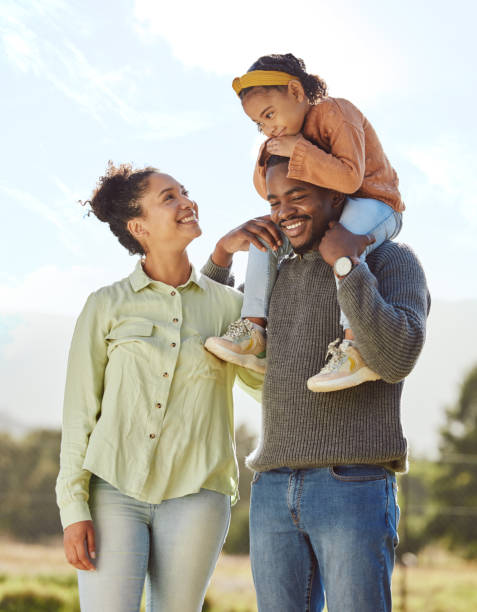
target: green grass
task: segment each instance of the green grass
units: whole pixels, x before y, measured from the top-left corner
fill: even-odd
[[[66,563],[61,548],[20,545],[9,541],[4,547],[0,541],[0,612],[79,612],[76,576]],[[393,611],[399,612],[403,609],[401,605],[403,586],[407,592],[407,612],[470,612],[477,609],[477,563],[466,562],[437,550],[432,550],[418,557],[416,566],[404,570],[400,567],[396,568],[393,578]],[[257,612],[248,556],[222,555],[212,579],[203,612]]]

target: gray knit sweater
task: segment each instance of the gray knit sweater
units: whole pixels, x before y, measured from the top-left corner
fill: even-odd
[[[430,302],[423,270],[412,250],[404,245],[387,241],[367,257],[367,264],[360,264],[343,280],[337,294],[333,271],[316,250],[301,256],[292,256],[282,263],[271,297],[268,321],[267,367],[263,391],[262,428],[258,447],[248,459],[248,466],[257,471],[264,471],[280,467],[304,468],[356,463],[381,464],[392,470],[401,471],[406,469],[407,444],[402,429],[400,414],[400,401],[404,378],[410,373],[423,346],[425,335],[425,324]],[[343,309],[349,320],[359,348],[366,362],[383,380],[365,383],[354,388],[328,393],[312,393],[306,387],[307,379],[323,368],[328,344],[342,335],[339,320],[339,305]],[[228,274],[209,260],[203,271],[219,282],[227,282]]]

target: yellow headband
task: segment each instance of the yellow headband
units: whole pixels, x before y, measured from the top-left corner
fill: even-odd
[[[259,86],[282,85],[287,85],[290,80],[299,80],[298,77],[284,72],[276,71],[255,70],[245,74],[241,77],[236,77],[232,83],[232,87],[238,96],[242,90],[249,87]]]

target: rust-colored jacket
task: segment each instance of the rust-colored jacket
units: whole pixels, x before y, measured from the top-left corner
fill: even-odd
[[[327,97],[311,107],[307,114],[301,131],[303,137],[296,144],[289,162],[287,177],[300,180],[357,197],[373,198],[383,201],[397,211],[403,211],[405,207],[399,192],[397,175],[387,158],[375,131],[364,115],[351,103],[344,99]],[[265,179],[266,171],[266,162],[270,155],[266,150],[266,141],[261,148],[254,173],[254,184],[259,194],[266,199],[267,195]]]

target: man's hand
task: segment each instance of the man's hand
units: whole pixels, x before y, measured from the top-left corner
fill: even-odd
[[[375,242],[375,238],[372,234],[366,235],[361,235],[355,234],[346,229],[339,222],[333,221],[329,223],[329,227],[322,239],[319,246],[319,251],[325,261],[332,267],[336,260],[341,257],[346,256],[350,257],[354,263],[359,263],[359,256],[365,250],[367,246]]]
[[[240,251],[248,251],[251,243],[260,250],[266,252],[266,248],[259,239],[260,237],[271,248],[275,250],[282,245],[282,241],[280,233],[277,227],[271,220],[269,215],[265,215],[248,221],[229,232],[219,240],[212,255],[212,261],[217,265],[223,267],[227,267],[231,264],[234,253]]]
[[[300,133],[295,135],[288,135],[272,138],[267,142],[266,147],[267,152],[273,155],[277,155],[285,157],[291,157],[295,146],[298,141],[299,140],[304,138]]]
[[[80,570],[95,570],[96,568],[91,562],[90,558],[94,559],[96,555],[95,550],[95,540],[93,524],[91,520],[75,522],[64,529],[64,550],[67,561],[76,568]]]

